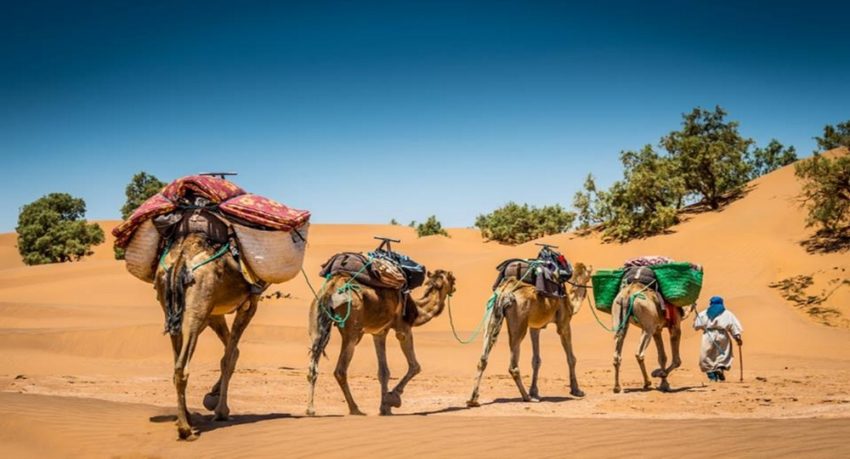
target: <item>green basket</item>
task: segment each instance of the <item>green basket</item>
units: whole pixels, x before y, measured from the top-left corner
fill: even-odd
[[[592,285],[595,303],[598,310],[610,312],[613,303],[620,289],[620,285],[624,272],[621,268],[617,270],[601,270],[592,275]]]
[[[700,295],[703,279],[703,272],[693,267],[690,263],[682,262],[676,262],[652,266],[651,267],[656,276],[661,293],[666,301],[676,306],[683,307],[688,306],[696,302]]]

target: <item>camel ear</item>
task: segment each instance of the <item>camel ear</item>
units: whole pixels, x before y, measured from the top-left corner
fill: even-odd
[[[430,277],[432,276],[432,272],[429,270],[427,270],[426,273],[426,277]]]

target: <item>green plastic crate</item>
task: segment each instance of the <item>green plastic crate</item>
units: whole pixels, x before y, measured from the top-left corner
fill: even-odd
[[[693,267],[690,263],[683,262],[667,263],[650,267],[655,273],[661,293],[668,302],[676,306],[685,307],[690,305],[697,301],[700,295],[703,279],[703,272]]]
[[[592,275],[592,284],[594,299],[598,310],[609,312],[616,297],[619,292],[624,270],[620,269],[616,270],[601,270]]]

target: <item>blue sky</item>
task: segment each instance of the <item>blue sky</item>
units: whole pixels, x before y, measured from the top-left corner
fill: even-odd
[[[20,206],[50,192],[65,191],[87,200],[89,219],[117,219],[127,181],[140,169],[166,180],[205,170],[236,170],[238,185],[314,213],[315,223],[419,221],[434,213],[448,226],[470,226],[476,215],[513,200],[538,205],[559,203],[568,206],[588,171],[604,186],[620,177],[619,151],[653,143],[680,124],[681,114],[696,106],[722,105],[741,126],[742,133],[765,145],[773,137],[809,155],[824,124],[850,120],[850,49],[845,27],[850,7],[817,2],[600,2],[594,6],[561,2],[105,2],[8,2],[0,19],[0,150],[4,172],[0,210],[0,231],[13,231]]]

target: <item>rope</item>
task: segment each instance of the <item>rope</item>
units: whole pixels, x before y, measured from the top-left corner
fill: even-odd
[[[332,276],[329,272],[317,294],[302,266],[301,272],[317,303],[324,313],[340,328],[344,328],[347,321],[350,318],[352,301],[352,296],[351,292],[359,292],[361,289],[360,285],[355,278],[363,272],[368,266],[372,264],[373,258],[368,256],[368,262],[345,282],[337,291],[339,294],[347,294],[347,308],[345,316],[339,316],[331,306],[322,304],[320,298],[325,292],[329,281]]]
[[[455,339],[461,344],[465,345],[471,343],[476,340],[494,307],[496,300],[502,295],[503,291],[493,292],[485,307],[485,312],[479,323],[473,331],[469,338],[465,340],[459,337],[456,328],[454,324],[452,311],[451,294],[448,298],[448,311],[451,330]],[[517,290],[526,277],[542,263],[536,260],[529,260],[529,267],[526,272],[514,286],[510,293]]]
[[[193,272],[205,265],[221,257],[229,250],[230,246],[230,241],[227,242],[209,258],[198,264],[192,267],[191,270]],[[165,271],[169,271],[171,268],[165,265],[165,259],[170,250],[171,245],[173,241],[169,241],[161,256],[160,255],[159,264]]]
[[[633,312],[634,300],[638,295],[647,290],[651,286],[656,282],[654,281],[648,285],[644,286],[641,290],[631,295],[629,299],[629,306],[627,314],[621,324],[616,328],[608,328],[599,318],[596,312],[596,307],[591,307],[591,310],[595,319],[600,326],[607,331],[615,334],[620,332],[625,327]]]

